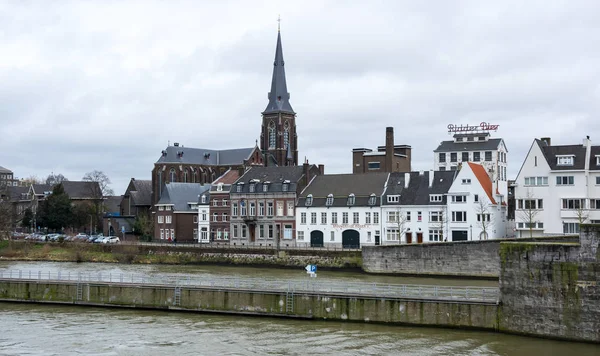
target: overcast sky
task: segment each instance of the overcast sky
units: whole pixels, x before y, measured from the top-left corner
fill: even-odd
[[[326,173],[351,173],[351,149],[357,147],[375,148],[385,142],[385,126],[394,126],[397,144],[410,144],[413,149],[413,170],[433,169],[433,151],[442,140],[449,140],[446,124],[478,124],[483,121],[501,125],[494,136],[504,138],[509,151],[509,178],[515,177],[534,137],[551,136],[554,144],[579,144],[587,134],[595,144],[600,143],[600,1],[228,1],[142,1],[0,1],[0,165],[12,170],[18,178],[61,173],[71,180],[79,180],[87,171],[102,170],[110,177],[115,194],[123,194],[129,178],[149,179],[153,165],[170,140],[191,147],[218,149],[252,147],[260,134],[261,112],[266,107],[277,34],[277,16],[281,15],[281,29],[288,88],[297,117],[300,160],[325,164]]]

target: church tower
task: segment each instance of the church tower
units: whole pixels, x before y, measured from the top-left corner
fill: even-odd
[[[262,113],[262,124],[260,148],[264,156],[265,165],[270,166],[296,166],[298,163],[298,150],[295,118],[296,114],[289,103],[290,95],[287,90],[287,88],[280,31],[278,27],[278,32],[274,65],[271,87],[268,97],[269,102],[266,108]]]

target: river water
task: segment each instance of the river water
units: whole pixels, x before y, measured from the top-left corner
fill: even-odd
[[[600,347],[588,344],[563,342],[483,332],[430,328],[266,318],[226,315],[48,305],[0,303],[0,355],[282,355],[545,355],[600,355]],[[260,269],[237,267],[197,266],[153,266],[97,264],[0,262],[0,270],[41,270],[82,272],[99,271],[113,273],[169,274],[176,273],[198,275],[279,278],[304,278],[303,271],[279,269]],[[321,279],[394,283],[495,286],[496,282],[405,278],[367,275],[348,272],[320,272],[317,278]]]

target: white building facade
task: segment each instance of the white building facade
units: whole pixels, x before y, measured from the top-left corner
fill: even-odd
[[[198,203],[197,207],[198,211],[197,222],[197,227],[194,232],[194,236],[198,243],[210,243],[210,237],[209,233],[210,229],[210,191],[206,191],[205,193],[201,195],[198,199]]]
[[[592,146],[589,137],[584,139],[582,144],[574,145],[562,145],[552,146],[550,138],[535,139],[525,159],[517,177],[515,190],[516,208],[515,214],[517,237],[532,237],[553,234],[578,234],[580,223],[600,223],[600,146]]]

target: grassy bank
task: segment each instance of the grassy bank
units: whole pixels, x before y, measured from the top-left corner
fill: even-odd
[[[23,241],[0,241],[0,260],[45,261],[68,262],[94,262],[140,264],[180,264],[184,265],[203,264],[247,265],[282,267],[302,267],[308,264],[318,264],[320,268],[335,269],[357,269],[362,267],[362,258],[360,252],[340,251],[290,251],[259,250],[229,250],[223,251],[175,246],[104,245],[80,243],[39,243]]]

